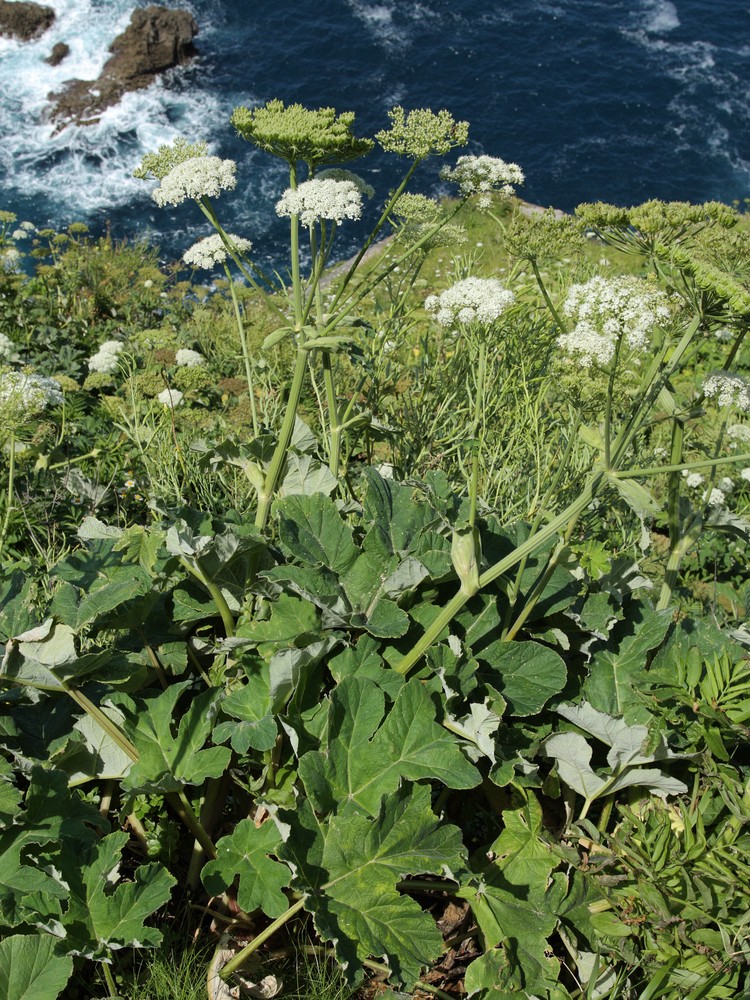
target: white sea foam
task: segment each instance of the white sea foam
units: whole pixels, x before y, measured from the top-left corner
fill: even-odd
[[[647,0],[644,11],[645,17],[642,27],[647,32],[656,34],[667,33],[681,26],[676,6],[671,0]]]
[[[56,18],[51,28],[39,39],[26,44],[0,38],[0,88],[5,97],[0,106],[0,168],[5,178],[2,207],[13,209],[14,197],[30,197],[46,204],[48,213],[58,220],[85,219],[93,213],[141,202],[149,190],[131,175],[144,153],[183,134],[191,139],[212,139],[205,131],[227,121],[232,105],[191,79],[190,93],[184,92],[181,81],[199,76],[193,66],[172,70],[147,89],[126,94],[117,106],[105,110],[94,125],[81,126],[69,125],[58,131],[49,118],[49,95],[61,89],[65,81],[74,78],[95,80],[109,56],[109,44],[128,25],[133,7],[130,0],[53,0]],[[71,51],[59,66],[51,67],[44,60],[58,41],[68,44]]]

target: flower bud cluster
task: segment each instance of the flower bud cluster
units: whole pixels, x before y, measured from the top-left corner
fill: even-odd
[[[205,197],[216,197],[224,190],[233,190],[236,185],[236,165],[234,161],[213,156],[199,156],[190,158],[179,163],[161,179],[161,184],[152,193],[153,200],[161,207],[180,204],[189,199],[199,200]]]
[[[183,255],[183,260],[193,268],[212,269],[215,265],[225,263],[230,253],[221,234],[217,233],[207,237],[193,244]],[[227,234],[227,239],[240,254],[249,252],[252,247],[251,241],[233,234]]]
[[[375,138],[386,152],[391,152],[417,160],[421,160],[432,154],[443,155],[455,147],[465,145],[468,141],[468,122],[463,121],[457,122],[448,111],[444,110],[434,113],[429,109],[415,109],[407,115],[402,107],[396,106],[388,113],[391,120],[391,128],[377,133]]]
[[[118,341],[106,341],[100,346],[98,351],[88,359],[88,367],[91,372],[96,372],[106,374],[112,374],[117,371],[119,354],[123,351],[123,344]]]
[[[280,100],[272,100],[262,107],[251,109],[242,106],[235,109],[231,117],[231,123],[241,136],[266,151],[293,163],[302,160],[312,169],[324,164],[346,162],[368,153],[374,145],[372,140],[356,138],[351,131],[355,117],[354,112],[345,112],[337,115],[334,108],[309,109],[299,104],[286,105]]]
[[[455,327],[461,324],[478,323],[488,325],[497,320],[500,316],[515,300],[514,294],[503,286],[499,280],[491,278],[487,279],[469,277],[458,282],[440,294],[429,296],[425,301],[425,307],[429,312],[433,312],[439,324],[446,327]]]
[[[668,321],[671,315],[667,296],[641,279],[630,277],[607,278],[595,277],[585,283],[571,286],[561,311],[575,322],[573,330],[557,338],[558,346],[583,368],[589,368],[594,364],[607,365],[614,357],[618,341],[623,340],[628,347],[635,351],[644,351],[649,345],[653,328]]]
[[[154,153],[145,154],[140,165],[134,172],[134,178],[145,179],[150,175],[161,181],[178,165],[190,159],[208,156],[208,146],[206,142],[200,141],[191,144],[184,138],[180,137],[175,140],[173,144],[164,144]]]
[[[737,374],[723,371],[712,373],[703,383],[703,393],[708,398],[715,398],[717,406],[721,408],[733,406],[742,411],[746,412],[750,411],[750,381]]]
[[[346,219],[359,219],[362,211],[362,195],[356,183],[350,180],[337,180],[332,178],[314,179],[301,183],[296,189],[288,188],[276,205],[276,211],[279,216],[298,216],[302,225],[309,229],[317,222],[323,219],[339,223]]]

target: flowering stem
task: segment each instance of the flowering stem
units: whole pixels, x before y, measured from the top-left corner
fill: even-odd
[[[253,427],[253,434],[256,439],[259,435],[259,425],[256,407],[253,379],[246,334],[234,284],[228,266],[224,262],[224,269],[230,289],[241,346],[251,408]]]
[[[214,601],[222,619],[227,637],[233,636],[235,632],[235,624],[233,616],[219,587],[204,574],[197,565],[195,565],[183,556],[179,556],[179,563],[206,588]]]
[[[670,552],[674,551],[679,541],[680,529],[680,517],[679,504],[682,479],[681,473],[675,470],[669,474],[668,493],[668,521],[670,541]],[[676,416],[673,421],[670,460],[671,464],[680,465],[682,458],[684,435],[684,422]]]
[[[9,445],[10,450],[9,457],[9,463],[8,480],[6,496],[6,508],[2,528],[0,531],[0,558],[1,558],[7,536],[13,504],[13,499],[15,468],[15,435],[12,428],[10,432]]]
[[[387,219],[394,205],[406,187],[421,161],[417,159],[412,164],[396,190],[391,196],[379,219],[348,270],[344,277],[331,309],[335,310],[339,300],[368,250],[372,245]]]
[[[607,394],[605,410],[604,445],[604,461],[605,467],[609,470],[611,463],[611,453],[610,455],[611,441],[612,409],[614,390],[614,384],[622,341],[621,337],[617,339],[614,356],[612,360],[608,382]]]
[[[696,315],[673,350],[668,362],[664,363],[665,353],[647,378],[645,390],[630,419],[620,432],[612,448],[612,464],[616,467],[640,429],[650,406],[656,399],[669,378],[678,366],[702,322],[702,316]]]
[[[299,216],[293,212],[290,217],[290,239],[293,294],[293,301],[295,321],[298,331],[303,326],[303,309],[299,249]],[[297,169],[295,163],[290,163],[290,188],[295,191],[297,187]]]
[[[542,295],[549,310],[553,318],[561,333],[566,333],[566,328],[561,319],[548,293],[541,274],[537,261],[534,259],[530,259],[529,262]]]
[[[669,607],[677,581],[682,560],[692,546],[700,536],[702,528],[702,517],[698,514],[674,545],[667,562],[665,576],[656,610],[664,610]]]
[[[490,583],[507,572],[564,528],[571,530],[571,522],[575,522],[594,497],[605,473],[598,469],[591,476],[579,497],[574,501],[535,535],[519,546],[515,550],[492,566],[479,577],[479,590],[483,589]],[[425,631],[423,635],[407,654],[393,668],[400,674],[405,675],[419,662],[426,651],[437,639],[443,630],[466,604],[472,595],[459,590]]]
[[[258,271],[267,288],[262,288],[253,275],[244,265],[227,233],[221,225],[208,197],[204,197],[198,203],[199,207],[220,235],[224,244],[237,267],[248,282],[256,291],[263,292],[269,291],[274,292],[278,290],[277,286],[255,265],[252,266]],[[267,303],[277,314],[283,322],[287,323],[287,317],[271,298],[267,298]]]
[[[255,526],[262,530],[266,525],[270,511],[271,503],[276,490],[294,428],[297,407],[300,398],[309,354],[301,346],[298,348],[292,384],[286,406],[284,418],[275,450],[264,483],[262,491],[259,495],[255,521]],[[299,337],[304,337],[300,330]]]
[[[720,465],[750,461],[750,452],[719,458],[707,459],[674,465],[648,467],[622,470],[612,472],[612,477],[626,479],[651,476],[685,470],[709,468]]]
[[[484,340],[480,343],[475,399],[473,435],[474,441],[470,487],[470,500],[469,525],[472,529],[475,527],[476,517],[480,454],[480,429],[484,405],[484,397],[486,370],[486,344]]]

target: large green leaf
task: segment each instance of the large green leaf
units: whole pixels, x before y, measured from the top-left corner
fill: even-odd
[[[565,663],[558,653],[542,644],[531,641],[504,642],[498,639],[477,654],[477,658],[488,663],[493,672],[486,674],[486,680],[497,688],[507,702],[510,714],[514,716],[525,716],[537,714],[550,698],[563,689],[567,676]]]
[[[648,611],[642,622],[637,626],[634,634],[623,639],[618,643],[608,642],[606,648],[596,653],[590,665],[589,674],[584,686],[583,695],[593,707],[614,716],[623,716],[627,722],[646,722],[649,717],[648,711],[638,693],[651,651],[661,645],[672,623],[673,618],[671,610],[659,611]]]
[[[0,941],[0,996],[5,1000],[56,1000],[67,983],[73,968],[72,958],[54,953],[56,940],[48,935],[15,935]]]
[[[313,914],[317,931],[323,940],[333,942],[339,964],[351,982],[361,979],[362,961],[372,956],[385,956],[395,981],[413,986],[423,967],[432,962],[442,951],[442,939],[431,916],[396,887],[408,875],[430,874],[449,875],[465,862],[459,829],[438,820],[430,808],[430,791],[427,787],[406,785],[386,800],[373,818],[347,810],[344,815],[336,816],[323,828],[306,801],[294,812],[281,812],[281,820],[291,826],[288,841],[279,848],[279,855],[295,866],[295,885],[306,894],[305,908]]]
[[[32,594],[35,583],[32,578],[27,578],[23,572],[17,570],[0,583],[0,646],[5,645],[9,639],[28,630],[35,622]]]
[[[482,934],[486,952],[467,967],[465,985],[469,996],[481,991],[492,1000],[513,1000],[517,997],[555,996],[560,968],[548,940],[558,924],[557,915],[566,893],[566,882],[561,874],[540,880],[541,867],[529,869],[530,880],[514,886],[499,864],[489,869],[475,887],[462,887],[457,894],[469,901]]]
[[[237,824],[231,834],[220,839],[216,845],[217,857],[205,866],[202,873],[202,880],[208,892],[213,895],[219,894],[232,884],[237,876],[239,880],[237,899],[240,908],[249,913],[260,908],[270,918],[278,918],[288,907],[288,901],[282,890],[289,885],[291,874],[289,867],[272,859],[269,855],[276,853],[282,841],[281,833],[273,821],[267,821],[258,828],[252,819],[244,819]]]
[[[70,896],[63,922],[66,930],[66,950],[71,954],[92,958],[106,958],[109,951],[127,947],[156,947],[162,940],[161,931],[146,924],[146,920],[168,900],[176,880],[158,864],[150,864],[137,868],[133,881],[116,883],[121,861],[121,852],[128,840],[128,833],[118,831],[107,836],[95,845],[88,860],[75,880],[71,879]]]
[[[30,897],[35,893],[43,893],[47,900],[64,900],[69,892],[60,871],[59,852],[74,843],[76,852],[85,851],[96,839],[96,830],[108,827],[96,808],[68,790],[67,776],[63,772],[37,766],[32,768],[30,782],[25,801],[25,812],[0,835],[0,923],[9,926],[35,922],[36,916]],[[41,849],[55,859],[49,867],[32,862],[28,855],[38,854]]]
[[[314,807],[320,812],[334,811],[338,804],[352,802],[370,814],[377,811],[381,797],[395,791],[402,777],[413,781],[437,778],[450,788],[473,788],[482,780],[479,772],[463,755],[456,740],[435,721],[435,709],[428,692],[418,679],[412,679],[403,686],[384,722],[384,694],[376,683],[363,677],[351,676],[343,680],[333,692],[322,749],[305,754],[300,760],[299,771]]]
[[[280,518],[279,533],[282,545],[299,561],[315,566],[325,566],[337,574],[343,574],[352,565],[359,552],[354,543],[351,530],[341,517],[333,501],[328,496],[318,493],[310,495],[296,495],[277,501],[274,507]]]
[[[180,718],[175,730],[174,717],[177,701],[190,681],[173,684],[161,694],[145,698],[137,708],[124,706],[128,720],[127,731],[139,754],[139,759],[130,770],[122,785],[130,791],[161,792],[179,792],[187,785],[200,785],[208,777],[218,777],[225,772],[231,757],[231,750],[225,746],[204,748],[210,734],[218,707],[217,691],[207,691],[192,700],[188,709]]]
[[[236,720],[222,723],[216,726],[213,732],[213,741],[222,743],[229,739],[234,750],[242,754],[246,753],[250,747],[259,751],[265,751],[272,748],[278,735],[277,725],[273,715],[270,691],[270,666],[262,660],[245,669],[247,677],[242,687],[234,691],[224,699],[221,705],[222,712]]]

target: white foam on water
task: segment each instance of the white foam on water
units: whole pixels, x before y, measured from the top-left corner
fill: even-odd
[[[353,14],[363,25],[365,29],[375,42],[387,50],[396,50],[408,47],[411,41],[410,34],[394,20],[394,12],[398,9],[399,15],[403,11],[393,2],[386,3],[380,2],[369,3],[364,0],[346,0]]]
[[[675,4],[669,0],[647,0],[644,12],[645,16],[642,26],[644,31],[656,34],[667,33],[680,27],[679,15]]]
[[[127,27],[134,5],[128,0],[53,0],[56,18],[52,28],[39,39],[27,44],[0,38],[0,91],[5,95],[0,105],[0,170],[5,175],[3,206],[12,209],[14,196],[30,197],[45,205],[47,214],[60,223],[132,204],[142,207],[150,187],[131,175],[145,153],[179,136],[209,140],[227,121],[232,109],[227,100],[199,85],[200,57],[188,66],[169,71],[147,89],[126,94],[117,106],[105,110],[97,123],[84,126],[68,125],[58,131],[49,118],[49,94],[60,90],[67,79],[96,79],[109,56],[109,44]],[[57,42],[65,42],[72,50],[59,66],[53,68],[43,61]],[[189,93],[181,86],[182,80],[190,80]]]

